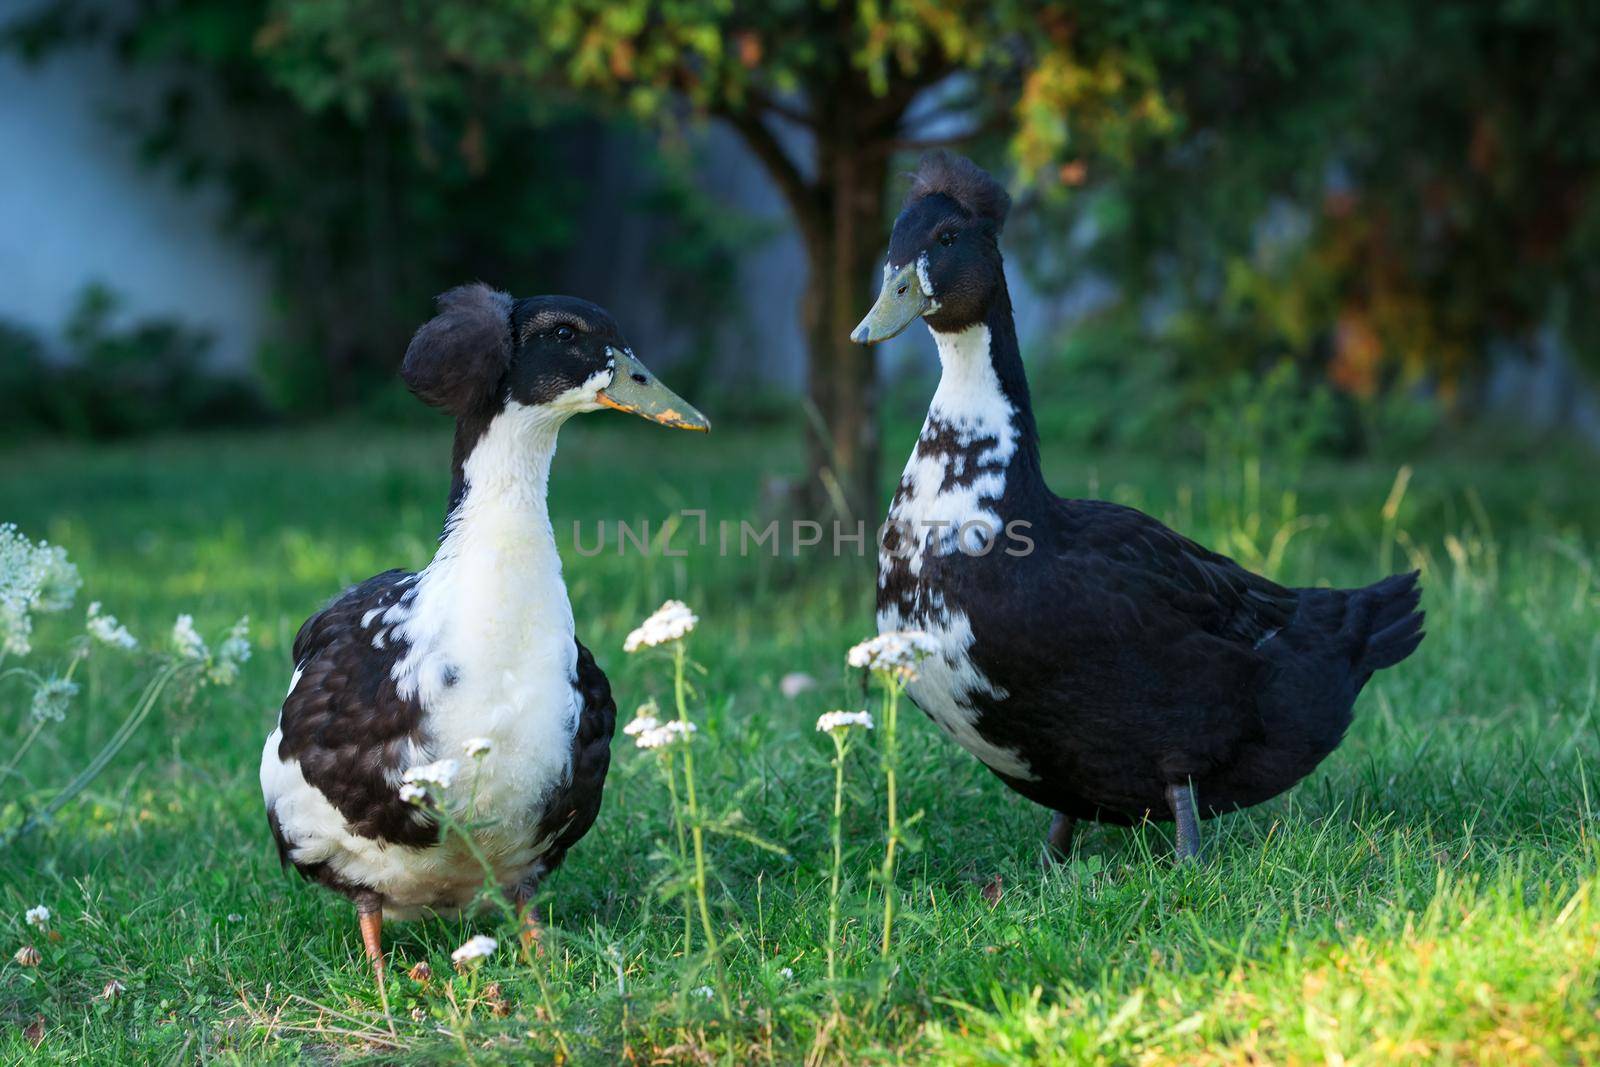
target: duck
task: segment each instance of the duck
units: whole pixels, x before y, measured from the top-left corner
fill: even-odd
[[[579,297],[545,295],[518,299],[478,282],[438,296],[438,314],[415,332],[399,374],[416,398],[455,417],[448,509],[436,553],[421,571],[389,570],[345,590],[301,626],[292,645],[293,672],[281,711],[261,753],[260,780],[270,832],[283,865],[354,902],[366,957],[381,978],[383,920],[462,913],[490,881],[512,899],[524,919],[524,940],[537,940],[538,926],[525,909],[530,894],[594,824],[600,808],[617,712],[611,686],[591,652],[579,641],[548,509],[548,480],[560,428],[570,417],[607,407],[672,427],[707,432],[710,422],[645,369],[608,311]],[[441,813],[464,832],[443,833]]]
[[[939,727],[1017,793],[1054,813],[1046,836],[1047,856],[1066,857],[1078,822],[1172,822],[1179,861],[1201,858],[1200,821],[1261,803],[1295,786],[1342,742],[1358,695],[1375,672],[1399,664],[1424,637],[1418,573],[1401,574],[1355,589],[1285,587],[1209,550],[1138,510],[1105,501],[1060,498],[1048,488],[999,243],[1011,201],[1003,185],[966,157],[939,151],[922,158],[892,227],[880,294],[851,339],[870,346],[896,336],[920,318],[932,335],[942,369],[923,426],[895,490],[879,539],[875,621],[880,632],[924,631],[932,640],[907,694]]]

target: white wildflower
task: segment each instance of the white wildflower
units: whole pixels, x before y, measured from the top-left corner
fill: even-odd
[[[241,665],[251,658],[251,646],[248,639],[249,617],[244,615],[227,631],[217,649],[215,657],[209,660],[206,673],[208,681],[215,685],[224,686],[230,685],[238,678]]]
[[[634,719],[625,725],[623,729],[624,734],[628,736],[636,736],[655,729],[660,725],[659,720],[651,716],[641,716]]]
[[[869,710],[855,711],[834,710],[825,713],[817,718],[816,729],[820,732],[825,732],[848,729],[853,726],[859,726],[868,729],[874,729],[874,722]]]
[[[708,985],[703,985],[692,990],[690,994],[709,1000],[714,996],[714,990]]]
[[[42,542],[34,544],[11,523],[0,525],[0,653],[23,656],[31,652],[32,614],[62,611],[70,606],[81,584],[77,569],[68,559],[65,549]]]
[[[779,976],[785,980],[792,980],[794,976],[794,972],[792,968],[788,967],[784,967],[779,970]]]
[[[452,961],[459,966],[488,957],[497,950],[498,944],[496,940],[484,935],[476,935],[464,943],[453,952],[451,956]]]
[[[476,759],[488,754],[492,750],[493,744],[490,738],[484,737],[472,737],[463,742],[463,750],[468,757]]]
[[[63,721],[67,710],[72,700],[80,690],[78,684],[64,678],[50,678],[39,685],[34,692],[31,705],[31,715],[36,722],[51,720],[58,722]]]
[[[680,600],[669,600],[627,636],[623,645],[625,652],[631,653],[643,648],[651,648],[678,640],[694,630],[699,618]]]
[[[42,928],[46,927],[52,916],[50,909],[42,903],[27,910],[25,914],[25,919],[28,925]]]
[[[96,601],[88,605],[86,628],[88,633],[96,640],[109,646],[130,650],[135,649],[138,643],[131,633],[113,615],[102,613],[100,602]]]
[[[794,699],[806,692],[816,688],[817,682],[813,676],[804,672],[792,672],[784,675],[780,680],[779,685],[780,692],[785,698]]]
[[[916,678],[916,666],[922,659],[939,651],[938,643],[932,636],[920,631],[898,631],[878,635],[851,648],[847,656],[848,666],[878,671],[891,672],[904,682]]]
[[[7,655],[26,656],[31,650],[32,622],[22,601],[0,597],[0,652]]]
[[[413,783],[405,783],[400,786],[398,793],[399,799],[406,803],[419,804],[427,799],[428,793],[425,786]]]
[[[40,542],[34,552],[39,579],[33,605],[41,613],[61,612],[70,607],[82,583],[76,566],[69,562],[65,548]]]
[[[655,700],[651,699],[637,708],[634,717],[623,729],[624,734],[628,736],[636,736],[659,726],[659,707]]]
[[[226,921],[230,923],[241,923],[244,919],[244,915],[237,913],[229,913],[226,917]]]
[[[174,650],[183,658],[198,661],[208,660],[210,653],[204,641],[195,629],[193,616],[186,613],[177,616],[171,634],[171,640]]]
[[[698,727],[692,723],[687,723],[677,720],[672,720],[663,724],[650,727],[637,734],[635,742],[639,749],[656,749],[680,740],[688,741],[693,733],[698,732]]]
[[[439,759],[432,763],[411,767],[402,774],[402,782],[425,785],[435,785],[441,788],[448,788],[452,783],[460,765],[456,759]]]

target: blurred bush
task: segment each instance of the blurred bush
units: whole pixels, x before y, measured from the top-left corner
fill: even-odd
[[[1185,378],[1260,372],[1286,358],[1358,399],[1343,410],[1334,443],[1395,446],[1428,433],[1437,418],[1415,403],[1416,392],[1431,393],[1450,414],[1474,412],[1491,359],[1530,350],[1542,330],[1558,334],[1572,361],[1600,373],[1600,112],[1593,105],[1600,74],[1600,6],[1592,3],[1379,3],[1367,0],[1254,5],[1253,39],[1237,53],[1162,68],[1161,87],[1182,118],[1171,136],[1142,143],[1129,166],[1116,170],[1073,159],[1029,187],[1038,200],[1013,229],[1037,277],[1061,285],[1091,271],[1112,280],[1153,326],[1140,344],[1173,344]],[[1189,19],[1233,21],[1245,17],[1243,6],[1209,1],[1186,8]],[[1176,29],[1150,28],[1179,46]],[[1064,233],[1074,237],[1070,255],[1061,255]]]
[[[1056,342],[1037,346],[1030,355],[1036,415],[1043,437],[1087,451],[1130,451],[1189,458],[1266,457],[1269,462],[1293,466],[1314,454],[1369,455],[1387,459],[1407,456],[1431,443],[1445,416],[1438,399],[1425,389],[1396,388],[1365,397],[1333,387],[1315,359],[1232,332],[1226,317],[1175,316],[1164,328],[1153,328],[1122,306],[1077,323]]]
[[[119,303],[112,291],[97,285],[85,288],[56,345],[17,324],[0,321],[0,435],[17,438],[41,433],[96,439],[122,437],[167,429],[249,425],[266,420],[270,414],[256,386],[239,377],[219,373],[208,366],[211,337],[170,319],[142,319],[121,327],[115,323]]]

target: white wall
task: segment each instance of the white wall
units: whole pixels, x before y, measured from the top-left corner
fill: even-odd
[[[123,321],[152,316],[170,316],[213,332],[218,364],[247,365],[267,325],[268,278],[261,264],[219,230],[216,198],[179,187],[169,174],[141,166],[135,157],[136,139],[113,125],[113,109],[152,100],[158,86],[149,78],[134,79],[98,51],[76,48],[31,68],[9,55],[0,56],[0,317],[25,323],[54,340],[85,284],[100,281],[124,299]]]

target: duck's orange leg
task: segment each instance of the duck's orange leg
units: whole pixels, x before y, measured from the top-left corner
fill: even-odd
[[[381,900],[374,893],[357,898],[356,903],[359,924],[366,955],[379,979],[383,977],[385,969],[381,932],[382,926],[382,909]]]
[[[544,953],[542,942],[542,928],[535,910],[530,903],[531,893],[517,892],[515,901],[520,923],[519,939],[523,947],[535,956],[542,957]]]

